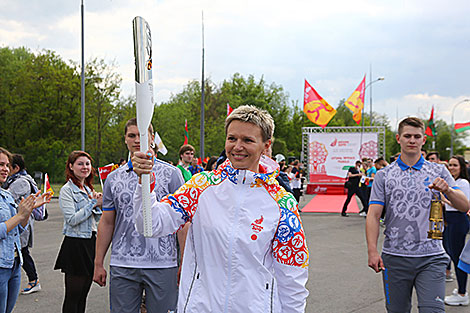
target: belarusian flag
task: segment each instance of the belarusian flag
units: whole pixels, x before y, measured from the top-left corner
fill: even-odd
[[[303,111],[312,122],[324,128],[326,127],[329,122],[333,117],[336,113],[336,110],[327,103],[313,88],[305,79],[304,98],[304,106]]]
[[[232,113],[233,109],[229,104],[228,102],[227,105],[227,116],[228,116]]]
[[[185,120],[185,131],[184,138],[185,136],[184,145],[188,144],[188,131],[187,120]]]
[[[466,123],[456,123],[454,127],[457,134],[458,133],[459,133],[470,129],[470,122]]]
[[[426,129],[425,134],[432,137],[436,136],[436,131],[433,118],[434,112],[434,107],[432,107],[431,115],[429,121],[428,120],[428,125]]]

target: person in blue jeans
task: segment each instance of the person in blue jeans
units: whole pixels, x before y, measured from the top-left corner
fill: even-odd
[[[0,188],[0,291],[0,312],[11,312],[15,305],[19,293],[21,280],[21,273],[20,269],[22,262],[20,238],[20,234],[28,224],[28,221],[33,209],[42,205],[50,200],[50,193],[39,197],[40,191],[25,198],[17,205],[9,192]],[[7,180],[10,169],[11,154],[5,149],[0,147],[0,184],[3,184]]]

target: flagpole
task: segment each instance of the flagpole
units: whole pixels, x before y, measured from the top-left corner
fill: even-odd
[[[204,74],[204,27],[203,10],[202,13],[202,78],[201,105],[201,111],[200,132],[200,156],[202,160],[204,157],[204,103],[205,97],[204,93],[205,89]]]

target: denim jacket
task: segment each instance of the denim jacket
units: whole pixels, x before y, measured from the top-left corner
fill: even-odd
[[[64,216],[64,221],[63,234],[70,237],[85,238],[92,238],[92,218],[98,223],[102,213],[101,208],[97,207],[94,207],[97,201],[96,199],[90,199],[87,193],[91,193],[91,190],[85,186],[87,192],[83,191],[70,180],[60,189],[59,204]]]
[[[15,246],[16,248],[22,264],[21,248],[20,241],[20,234],[24,229],[20,224],[9,232],[7,232],[7,228],[5,222],[9,219],[17,214],[17,206],[13,198],[10,193],[0,188],[0,268],[12,268],[14,263],[15,255]]]

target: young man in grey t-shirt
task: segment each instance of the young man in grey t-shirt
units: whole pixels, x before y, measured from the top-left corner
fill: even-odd
[[[443,193],[456,209],[466,213],[470,206],[464,194],[455,187],[455,182],[445,166],[425,161],[421,154],[421,148],[426,140],[423,123],[419,118],[409,117],[400,122],[396,138],[401,148],[401,153],[397,160],[377,173],[373,184],[366,224],[366,232],[368,251],[368,265],[377,272],[382,271],[387,312],[411,312],[411,297],[413,286],[417,291],[419,312],[445,312],[444,304],[445,290],[445,269],[449,259],[442,246],[442,241],[427,238],[431,200]],[[386,209],[384,239],[382,254],[378,254],[377,245],[379,233],[379,220],[383,209]]]
[[[144,289],[147,312],[170,312],[176,310],[177,292],[177,259],[176,236],[172,235],[158,238],[146,238],[135,230],[134,218],[136,213],[133,203],[133,197],[138,178],[133,169],[131,161],[110,173],[105,182],[103,192],[103,214],[98,229],[94,276],[93,280],[101,286],[105,286],[107,273],[104,267],[104,258],[112,241],[110,264],[110,302],[111,312],[139,313]],[[174,193],[184,182],[180,171],[175,167],[165,162],[155,159],[154,166],[152,170],[155,176],[155,193],[158,201],[169,193]],[[135,152],[140,150],[140,142],[136,119],[132,119],[127,122],[125,129],[125,141],[131,155]],[[182,252],[187,229],[183,229],[177,235]],[[153,135],[153,129],[149,129],[149,136]]]

